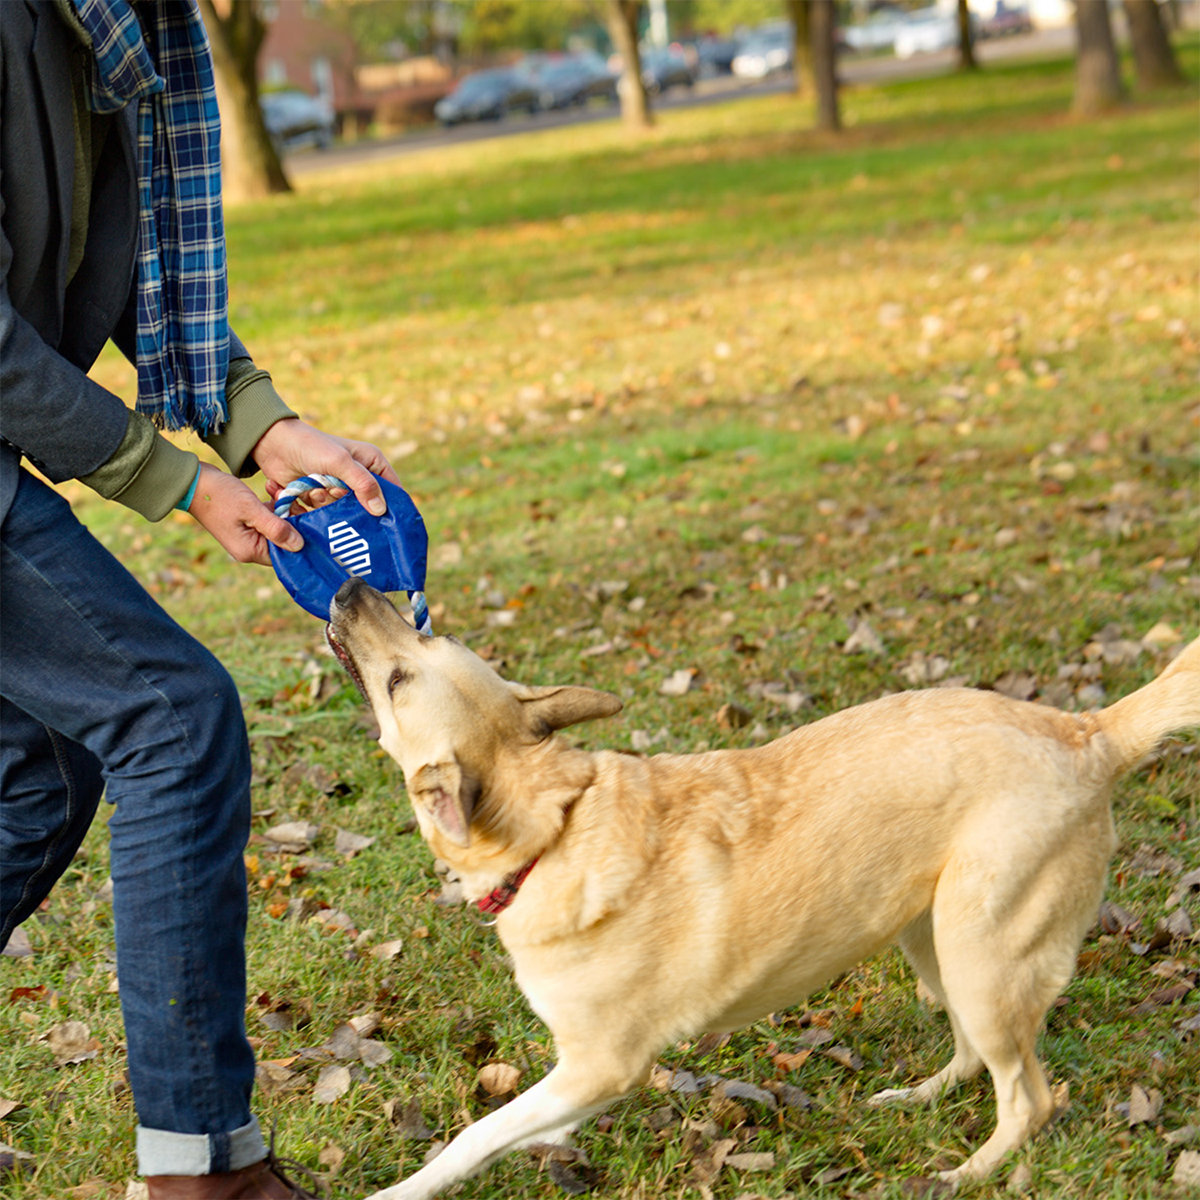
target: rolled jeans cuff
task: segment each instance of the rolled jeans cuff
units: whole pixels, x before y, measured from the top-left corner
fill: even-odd
[[[139,1173],[145,1176],[199,1176],[239,1170],[262,1160],[267,1156],[267,1147],[257,1120],[253,1116],[249,1123],[229,1133],[217,1134],[184,1134],[138,1126],[136,1133],[136,1142]]]

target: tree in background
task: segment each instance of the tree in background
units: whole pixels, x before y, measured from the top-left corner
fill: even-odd
[[[1124,8],[1129,28],[1138,85],[1147,89],[1184,84],[1185,79],[1175,57],[1163,20],[1159,0],[1124,0]]]
[[[958,0],[957,11],[958,36],[960,57],[959,69],[965,71],[978,69],[978,63],[975,56],[971,14],[969,6],[969,0]]]
[[[606,0],[606,18],[611,39],[622,60],[622,77],[619,89],[622,118],[628,128],[641,131],[652,126],[652,118],[642,77],[638,41],[638,27],[642,0]]]
[[[200,0],[200,8],[212,48],[216,88],[222,121],[222,193],[231,200],[247,200],[292,190],[266,128],[259,103],[257,72],[258,56],[267,31],[256,0]]]
[[[1076,65],[1076,82],[1073,110],[1080,115],[1094,115],[1114,108],[1124,99],[1124,93],[1110,20],[1108,4],[1103,0],[1076,0],[1075,8],[1078,46]]]
[[[801,96],[805,95],[813,85],[815,74],[813,60],[813,50],[809,17],[811,9],[808,0],[785,0],[785,5],[792,29],[793,47],[793,71],[794,91]]]
[[[833,0],[811,0],[808,24],[811,47],[811,57],[816,93],[816,123],[819,130],[834,131],[841,128],[836,65],[836,17]]]

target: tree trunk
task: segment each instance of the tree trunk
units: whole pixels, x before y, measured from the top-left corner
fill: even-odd
[[[1157,0],[1124,0],[1124,9],[1129,27],[1138,84],[1143,88],[1150,89],[1181,85],[1185,80],[1174,54]]]
[[[814,80],[817,98],[816,113],[817,129],[835,131],[841,129],[836,62],[834,0],[810,0],[809,26]]]
[[[237,202],[290,191],[291,187],[267,132],[260,108],[257,81],[257,59],[266,31],[253,0],[228,0],[223,6],[227,15],[219,14],[212,0],[199,0],[212,51],[217,92],[222,121],[222,188],[225,198]]]
[[[806,95],[812,87],[814,75],[811,33],[809,16],[810,12],[809,0],[786,0],[787,11],[792,25],[793,47],[793,68],[794,90],[797,95]]]
[[[960,58],[959,63],[959,71],[972,71],[978,69],[978,63],[974,53],[973,37],[971,27],[971,17],[968,0],[958,0],[957,13]]]
[[[642,0],[606,0],[606,15],[610,36],[622,60],[622,77],[619,88],[622,118],[627,128],[640,131],[649,128],[653,122],[642,77],[637,35],[637,28]]]
[[[1103,0],[1076,0],[1077,55],[1076,84],[1073,110],[1080,115],[1092,115],[1110,110],[1118,105],[1124,96],[1107,3]]]

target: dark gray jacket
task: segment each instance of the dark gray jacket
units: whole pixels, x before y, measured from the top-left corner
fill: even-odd
[[[22,453],[54,482],[77,477],[156,520],[185,493],[195,473],[197,457],[175,445],[86,374],[110,337],[132,359],[137,210],[134,105],[116,114],[93,172],[90,211],[82,259],[67,285],[77,142],[72,88],[74,73],[85,69],[91,51],[55,4],[36,0],[0,0],[0,439],[0,521],[16,489]],[[231,332],[231,360],[243,367],[236,399],[229,388],[230,418],[221,434],[208,440],[237,475],[252,472],[249,449],[273,422],[290,414],[261,371],[246,372],[247,350]],[[121,463],[115,483],[104,467],[115,460]]]

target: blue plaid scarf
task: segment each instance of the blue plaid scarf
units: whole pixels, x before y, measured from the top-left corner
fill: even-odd
[[[71,0],[92,42],[94,65],[89,104],[94,112],[115,112],[136,100],[139,203],[136,360],[138,376],[137,408],[163,429],[193,428],[202,434],[218,429],[226,419],[225,388],[229,354],[225,252],[220,183],[219,122],[211,54],[196,0],[141,0],[136,10],[131,0]]]

